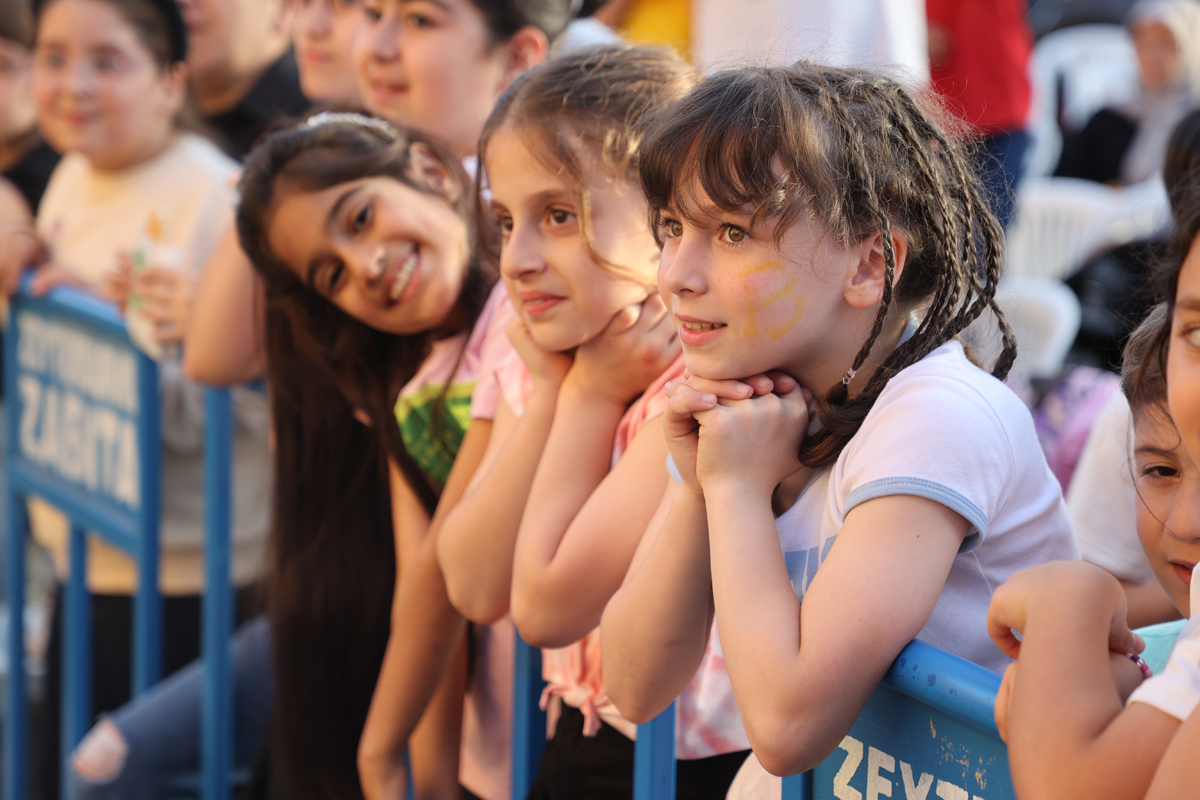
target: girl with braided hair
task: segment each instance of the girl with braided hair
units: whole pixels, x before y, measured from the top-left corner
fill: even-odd
[[[694,675],[714,618],[746,733],[754,751],[731,788],[730,797],[778,797],[778,776],[806,770],[830,756],[901,649],[915,637],[999,672],[1008,661],[989,641],[984,621],[991,589],[1020,567],[1077,554],[1058,485],[1047,468],[1027,410],[1001,382],[1016,355],[1013,337],[993,299],[1002,259],[1002,238],[958,147],[910,92],[880,75],[801,63],[789,68],[750,68],[713,75],[656,120],[642,146],[640,174],[662,248],[659,288],[678,324],[690,379],[667,386],[671,399],[663,423],[678,485],[663,503],[661,525],[640,550],[625,584],[607,607],[600,630],[608,694],[627,718],[644,722],[662,711]],[[974,363],[957,336],[986,311],[1000,331],[1003,351],[989,372]]]

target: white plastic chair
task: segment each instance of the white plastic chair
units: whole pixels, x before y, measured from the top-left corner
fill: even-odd
[[[1015,275],[1062,279],[1083,263],[1084,259],[1101,246],[1104,233],[1102,224],[1114,217],[1113,189],[1094,182],[1062,178],[1028,178],[1019,187],[1016,202],[1016,215],[1008,233],[1008,273]]]
[[[1024,382],[1034,378],[1053,377],[1061,371],[1065,358],[1079,331],[1081,320],[1081,307],[1076,295],[1061,281],[1047,278],[1008,276],[997,290],[997,302],[1013,330],[1017,340],[1018,356],[1010,374],[1019,381]]]
[[[1137,61],[1130,36],[1124,26],[1107,24],[1089,24],[1069,27],[1048,34],[1035,45],[1029,68],[1032,89],[1031,130],[1035,138],[1026,165],[1026,176],[1044,176],[1053,173],[1061,152],[1062,140],[1057,121],[1061,80],[1063,122],[1071,130],[1080,130],[1092,115],[1101,108],[1131,98],[1137,89]]]

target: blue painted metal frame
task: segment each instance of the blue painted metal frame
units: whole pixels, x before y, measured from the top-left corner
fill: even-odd
[[[975,798],[979,800],[1010,800],[1014,798],[1005,749],[994,724],[993,703],[1001,678],[986,669],[921,642],[911,642],[899,655],[837,752],[812,771],[785,778],[782,783],[782,800],[814,800],[885,795],[890,788],[894,797],[908,796],[906,780],[919,789],[926,781],[924,796]],[[673,800],[675,793],[675,704],[653,721],[639,727],[635,761],[634,799],[639,800]]]
[[[64,647],[62,745],[65,751],[77,744],[91,724],[90,669],[90,597],[86,584],[87,531],[92,531],[133,557],[137,563],[138,585],[134,609],[133,691],[140,694],[158,680],[161,670],[161,597],[158,586],[159,534],[161,503],[161,439],[157,364],[130,346],[122,319],[110,305],[70,289],[58,289],[39,299],[27,295],[28,280],[11,302],[9,326],[5,337],[6,443],[6,491],[5,590],[10,616],[6,650],[9,659],[4,744],[4,796],[10,800],[23,800],[28,790],[26,683],[24,665],[25,546],[28,526],[26,498],[40,496],[64,512],[69,519],[69,578],[64,593]],[[37,318],[56,328],[78,333],[134,360],[136,408],[123,409],[126,422],[136,422],[137,477],[136,506],[117,497],[90,491],[78,481],[56,472],[63,464],[40,464],[22,449],[22,416],[26,398],[22,394],[20,353],[21,321]],[[45,405],[25,419],[29,436],[41,421],[43,437],[50,407],[48,390]],[[70,388],[53,380],[57,365],[45,367],[46,387],[65,394]],[[96,456],[95,443],[81,438],[73,444],[86,448],[74,454]],[[82,395],[75,393],[76,409],[84,409]],[[105,401],[91,398],[96,407],[105,407]],[[34,370],[26,374],[36,380]]]
[[[233,761],[232,740],[233,717],[229,643],[234,619],[230,570],[230,533],[232,525],[232,397],[228,390],[209,388],[205,396],[205,500],[206,504],[205,589],[203,625],[203,651],[205,659],[201,747],[202,797],[206,800],[226,800],[230,795],[229,776]]]
[[[516,633],[514,673],[514,688],[511,784],[513,800],[521,800],[526,797],[535,777],[546,742],[546,712],[540,708],[540,699],[545,683],[542,676],[542,664],[541,651],[528,645]]]

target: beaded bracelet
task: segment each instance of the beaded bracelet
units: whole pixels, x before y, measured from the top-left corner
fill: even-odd
[[[1153,677],[1153,672],[1147,663],[1138,654],[1130,652],[1127,655],[1133,663],[1137,665],[1146,679]]]

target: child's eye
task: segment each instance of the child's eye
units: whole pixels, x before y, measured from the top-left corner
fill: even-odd
[[[561,226],[569,224],[575,219],[575,214],[565,209],[557,208],[553,208],[549,210],[548,216],[552,224],[556,226]]]
[[[1147,478],[1156,479],[1165,479],[1174,477],[1178,475],[1178,470],[1168,465],[1155,464],[1157,465],[1148,465],[1142,469],[1142,476]]]
[[[324,271],[323,280],[323,291],[327,296],[331,296],[337,292],[344,272],[344,263],[340,260],[332,260],[328,265]]]
[[[497,222],[503,235],[507,236],[513,230],[513,221],[510,215],[501,214],[496,216]]]
[[[668,219],[661,222],[660,226],[663,238],[677,238],[681,236],[683,232],[682,224],[675,220]]]
[[[370,24],[375,24],[380,20],[382,15],[380,9],[376,7],[364,6],[363,13],[365,20]]]
[[[430,28],[434,26],[432,19],[425,15],[418,13],[410,13],[405,20],[407,26],[416,29]]]
[[[360,233],[369,223],[371,219],[372,205],[368,203],[353,216],[350,226],[351,232],[355,234]]]
[[[732,225],[725,225],[722,232],[722,237],[728,242],[732,244],[740,244],[748,238],[749,234],[742,228]]]
[[[56,52],[46,52],[39,55],[38,61],[44,66],[54,68],[58,68],[64,66],[66,62],[66,58],[63,54]]]
[[[96,69],[103,72],[111,72],[116,71],[120,68],[121,64],[120,60],[114,56],[104,56],[97,59],[95,63]]]
[[[1197,347],[1200,347],[1200,326],[1189,326],[1183,330],[1183,335],[1190,345]]]

